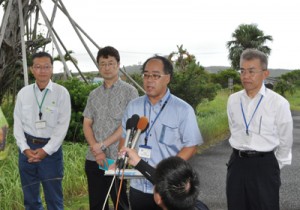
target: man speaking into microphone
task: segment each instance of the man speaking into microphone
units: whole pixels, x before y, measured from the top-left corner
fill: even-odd
[[[163,159],[172,156],[178,156],[185,160],[190,159],[196,152],[197,146],[203,142],[193,108],[189,104],[170,93],[168,86],[173,74],[173,67],[170,61],[164,57],[160,56],[155,56],[148,59],[143,65],[142,69],[143,85],[147,94],[129,102],[122,120],[123,134],[123,138],[120,146],[124,145],[126,134],[126,121],[134,114],[147,117],[149,122],[149,126],[140,136],[135,145],[140,157],[154,167]],[[150,210],[161,209],[156,204],[153,198],[153,185],[146,178],[140,179],[132,179],[130,185],[130,204],[132,210]]]

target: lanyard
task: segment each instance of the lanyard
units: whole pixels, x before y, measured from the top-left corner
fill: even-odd
[[[39,120],[43,119],[42,118],[42,113],[41,109],[42,111],[42,106],[44,102],[46,96],[49,89],[46,89],[46,91],[44,95],[41,103],[39,103],[36,95],[35,88],[34,87],[36,86],[33,86],[33,87],[35,98],[39,108]]]
[[[263,96],[262,94],[260,99],[261,100],[259,100],[257,105],[253,113],[251,118],[247,124],[246,118],[243,107],[241,99],[240,102],[241,108],[244,120],[244,121],[246,128],[246,134],[249,135],[249,127],[252,120],[262,100]]]
[[[147,145],[148,139],[148,137],[153,126],[161,113],[165,107],[171,95],[172,94],[169,94],[166,100],[162,106],[159,112],[156,116],[153,122],[150,127],[146,132],[145,139],[145,145]],[[144,105],[144,114],[146,117],[146,100],[145,98]],[[150,116],[151,112],[149,111],[150,112],[149,117],[150,120]]]

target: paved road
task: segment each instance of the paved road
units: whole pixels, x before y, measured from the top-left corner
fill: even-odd
[[[200,176],[201,187],[200,198],[203,202],[207,204],[210,210],[226,210],[227,206],[225,190],[226,168],[226,164],[232,151],[227,139],[219,144],[211,148],[200,155],[196,155],[191,161],[197,170]],[[292,165],[284,167],[281,172],[281,179],[282,183],[281,187],[280,196],[281,210],[300,210],[300,139],[300,112],[293,113],[294,125],[294,133],[293,156]]]

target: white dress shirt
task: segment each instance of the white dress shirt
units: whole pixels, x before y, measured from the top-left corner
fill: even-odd
[[[50,138],[49,142],[43,147],[44,151],[49,155],[50,155],[57,151],[62,144],[67,132],[70,120],[71,112],[71,107],[70,96],[66,88],[53,82],[50,80],[46,88],[41,92],[36,83],[26,86],[19,91],[14,111],[14,134],[18,146],[22,152],[26,149],[30,149],[27,143],[24,133],[25,132],[30,135],[42,138]],[[47,125],[43,128],[37,128],[36,124],[39,120],[39,105],[41,105],[42,119]]]
[[[248,97],[245,90],[240,91],[231,95],[228,100],[227,111],[231,135],[229,142],[232,147],[239,150],[254,150],[263,152],[274,151],[280,167],[281,168],[285,165],[291,164],[292,155],[291,150],[293,139],[293,120],[291,114],[289,102],[280,95],[262,85],[262,86],[259,92],[253,99]],[[248,131],[249,135],[246,134],[247,126],[248,124]],[[244,120],[243,113],[244,112],[245,119]]]

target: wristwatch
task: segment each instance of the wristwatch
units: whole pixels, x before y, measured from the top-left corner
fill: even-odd
[[[107,149],[107,148],[102,142],[102,144],[100,148],[104,153]]]

